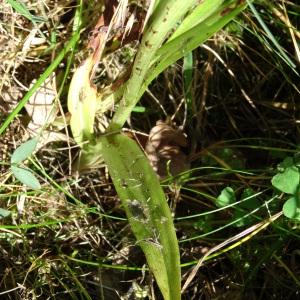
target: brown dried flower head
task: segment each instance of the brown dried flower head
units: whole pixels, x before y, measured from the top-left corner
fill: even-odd
[[[168,175],[172,175],[174,176],[188,169],[189,165],[187,155],[183,151],[188,145],[187,138],[185,134],[179,129],[167,122],[159,120],[154,127],[150,131],[148,140],[146,144],[145,151],[151,164],[158,175],[162,179]]]

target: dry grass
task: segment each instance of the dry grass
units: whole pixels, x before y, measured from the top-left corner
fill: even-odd
[[[281,210],[282,201],[277,199],[259,212],[243,226],[227,226],[236,211],[229,209],[192,219],[176,219],[215,209],[214,200],[225,186],[233,186],[239,200],[247,188],[255,193],[264,191],[257,199],[262,205],[274,195],[270,181],[277,163],[299,146],[299,92],[297,84],[299,77],[279,56],[275,48],[266,44],[266,35],[249,9],[239,19],[194,51],[192,102],[188,106],[181,100],[185,98],[181,61],[164,72],[152,83],[139,104],[147,109],[145,113],[132,113],[130,128],[147,134],[159,119],[171,118],[178,126],[182,125],[189,138],[189,147],[186,151],[191,161],[191,168],[179,185],[165,180],[165,189],[174,213],[181,253],[183,280],[187,277],[188,268],[212,247],[253,224]],[[11,211],[11,216],[0,220],[0,296],[5,299],[153,299],[158,290],[150,274],[145,268],[145,260],[132,235],[119,200],[104,167],[73,176],[70,167],[79,153],[72,140],[47,144],[33,157],[37,165],[32,167],[42,184],[42,191],[29,191],[12,177],[10,170],[10,156],[16,147],[24,141],[28,119],[26,111],[22,111],[2,136],[0,142],[0,187],[1,207]],[[207,261],[183,296],[183,299],[293,299],[299,298],[299,225],[280,217],[278,222],[240,246]],[[73,1],[23,1],[33,14],[46,18],[45,22],[34,24],[25,17],[15,12],[7,2],[2,0],[0,4],[0,119],[2,123],[27,90],[33,79],[37,79],[71,36],[75,5]],[[298,36],[297,25],[299,21],[300,3],[272,1],[272,5],[259,6],[263,18],[291,60],[297,61],[298,49],[293,38]],[[131,58],[134,48],[131,44],[124,53],[109,56],[99,67],[97,74],[99,87],[118,75]],[[99,16],[100,1],[94,5],[86,4],[82,20],[84,24],[81,41],[77,47],[73,65],[78,65],[85,55],[88,36]],[[70,77],[70,73],[60,95],[61,112],[66,113],[66,97]],[[67,61],[65,60],[55,72],[59,90]],[[272,20],[273,13],[280,14],[281,18]],[[223,227],[222,231],[208,234]],[[288,29],[290,22],[295,28]],[[284,4],[289,13],[285,15]]]

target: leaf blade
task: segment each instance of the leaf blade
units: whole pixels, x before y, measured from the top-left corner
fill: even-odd
[[[226,207],[226,206],[236,202],[236,199],[234,190],[231,187],[227,187],[222,190],[220,195],[217,198],[216,205],[219,207]]]
[[[31,171],[26,169],[15,166],[11,166],[11,169],[14,176],[21,182],[30,188],[34,190],[37,190],[42,189],[38,180]]]
[[[298,170],[297,167],[293,166],[292,167],[288,167],[281,173],[276,174],[272,179],[271,182],[274,187],[283,192],[289,194],[295,194],[297,191],[299,185],[300,175]]]
[[[4,218],[10,215],[12,213],[10,211],[2,208],[0,208],[0,219]]]
[[[222,28],[247,6],[244,3],[231,7],[231,5],[237,2],[233,1],[223,4],[224,1],[215,0],[214,3],[217,8],[214,8],[213,13],[207,13],[211,6],[205,6],[205,10],[198,10],[203,14],[208,16],[205,20],[205,18],[200,22],[192,17],[190,21],[195,22],[194,26],[189,25],[189,29],[185,28],[181,31],[181,26],[178,28],[181,34],[174,33],[172,37],[159,49],[151,63],[151,68],[149,69],[147,78],[145,79],[144,86],[146,86],[159,74],[170,65],[175,62],[187,53],[193,50],[203,43]],[[201,2],[198,6],[204,6],[208,2]]]
[[[108,168],[116,189],[119,195],[128,217],[128,220],[140,246],[145,254],[148,264],[154,275],[162,293],[165,299],[175,300],[180,298],[180,261],[178,244],[170,211],[157,177],[143,153],[136,143],[129,138],[120,134],[102,137],[97,142],[102,144],[102,154]]]
[[[294,219],[300,221],[300,208],[299,206],[297,197],[293,196],[286,201],[283,206],[283,213],[287,218]]]
[[[30,139],[24,143],[21,144],[14,152],[11,157],[11,164],[16,164],[20,163],[25,160],[33,153],[36,148],[38,141],[38,137],[37,137]]]

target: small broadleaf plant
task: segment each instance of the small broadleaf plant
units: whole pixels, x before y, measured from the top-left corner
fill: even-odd
[[[282,163],[278,167],[278,172],[272,179],[272,185],[278,190],[284,193],[289,195],[288,200],[284,203],[283,208],[283,214],[288,218],[300,221],[300,187],[299,183],[300,179],[300,171],[298,165],[292,157],[286,157]]]
[[[29,158],[36,148],[38,142],[38,138],[36,137],[27,141],[19,146],[14,152],[11,157],[11,169],[13,174],[17,179],[28,187],[32,189],[36,190],[41,188],[40,184],[38,180],[29,168],[24,168],[23,163],[25,160]]]
[[[222,208],[228,207],[232,206],[234,210],[232,217],[232,221],[234,221],[234,226],[239,227],[249,225],[254,221],[249,214],[250,211],[256,209],[260,204],[253,190],[249,188],[247,188],[242,192],[240,201],[237,201],[236,195],[234,189],[230,187],[225,187],[221,192],[217,198],[215,203],[217,207]],[[237,204],[233,206],[232,205],[232,204]]]

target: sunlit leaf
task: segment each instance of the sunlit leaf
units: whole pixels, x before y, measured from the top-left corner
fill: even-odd
[[[148,264],[156,279],[158,285],[163,295],[165,300],[175,300],[180,299],[180,261],[178,244],[170,211],[163,191],[157,177],[144,154],[134,141],[126,136],[120,134],[116,134],[100,138],[97,144],[101,144],[102,148],[101,152],[107,165],[115,187],[125,209],[129,222],[137,240],[137,244],[141,247],[147,259]]]
[[[202,43],[222,28],[246,7],[246,3],[243,2],[239,4],[234,0],[225,1],[217,0],[207,0],[200,2],[197,8],[193,10],[192,17],[187,17],[181,26],[174,33],[166,43],[157,51],[153,60],[151,63],[152,65],[148,72],[147,77],[144,84],[147,85],[159,74],[170,65],[182,57],[187,53],[197,48]]]
[[[20,1],[12,0],[7,0],[7,1],[18,13],[22,15],[28,19],[33,22],[43,22],[48,21],[44,18],[39,16],[35,16],[31,14],[29,10],[26,6],[25,4]]]
[[[12,170],[14,176],[21,182],[27,186],[32,189],[37,190],[41,188],[40,184],[38,180],[33,173],[29,170],[15,166],[11,166],[11,170]]]
[[[86,140],[91,138],[94,130],[94,122],[97,109],[97,92],[95,88],[90,81],[90,74],[93,64],[92,56],[89,56],[77,69],[74,74],[70,85],[68,97],[68,108],[71,115],[70,124],[75,141],[79,144]]]
[[[147,30],[143,34],[141,44],[137,53],[133,67],[131,76],[126,85],[123,98],[120,102],[120,106],[116,112],[110,125],[110,130],[114,131],[121,128],[126,121],[141,96],[146,89],[148,85],[159,73],[152,77],[151,80],[146,82],[145,79],[149,72],[149,67],[157,52],[171,31],[186,14],[189,10],[193,8],[198,1],[196,0],[175,1],[171,0],[165,0],[163,1],[159,1],[155,8],[147,26]]]
[[[223,189],[221,193],[217,198],[216,206],[217,205],[219,207],[224,207],[230,204],[235,202],[236,200],[235,194],[234,190],[230,187],[227,187]]]

